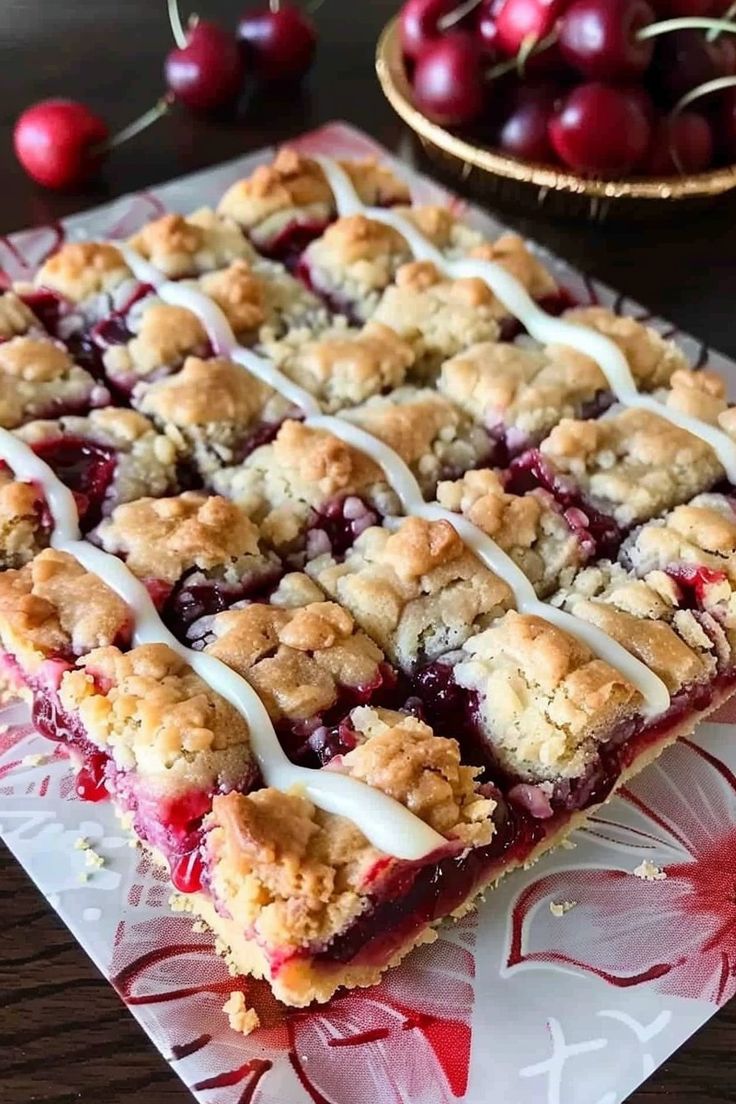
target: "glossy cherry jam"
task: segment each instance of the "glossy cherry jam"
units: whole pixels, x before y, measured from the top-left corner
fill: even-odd
[[[103,510],[103,505],[114,476],[117,464],[116,454],[114,450],[85,439],[69,436],[38,443],[33,446],[35,453],[48,464],[59,478],[74,494],[83,528],[89,529],[100,520]]]

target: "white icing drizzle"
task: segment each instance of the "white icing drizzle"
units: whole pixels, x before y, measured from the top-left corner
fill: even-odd
[[[670,703],[670,696],[665,684],[656,674],[621,645],[595,626],[567,612],[538,599],[531,582],[515,562],[486,534],[466,518],[446,509],[437,503],[427,503],[412,472],[395,451],[360,428],[341,418],[324,416],[309,419],[306,424],[319,429],[325,429],[355,448],[365,452],[381,466],[389,483],[399,498],[406,513],[433,521],[444,520],[450,523],[483,564],[506,582],[512,591],[517,609],[522,613],[539,617],[553,624],[587,645],[594,653],[602,656],[632,684],[638,688],[643,698],[642,712],[648,716],[656,716],[666,711]],[[400,519],[391,519],[386,523],[390,527],[400,524]]]
[[[84,568],[102,579],[131,609],[134,621],[133,644],[163,643],[174,651],[217,693],[230,702],[248,722],[251,749],[267,785],[284,791],[301,790],[318,808],[351,819],[375,847],[402,860],[418,860],[447,843],[445,839],[398,802],[377,789],[334,769],[316,770],[292,764],[281,747],[265,706],[248,682],[215,657],[185,647],[172,635],[163,623],[145,586],[134,576],[122,561],[80,538],[77,510],[73,495],[31,448],[5,429],[0,429],[0,455],[19,479],[42,487],[54,524],[50,545],[73,556]]]
[[[223,313],[209,298],[196,290],[171,283],[127,245],[116,243],[137,279],[153,284],[161,298],[169,302],[174,294],[177,302],[198,314],[210,333],[216,332],[229,356],[304,408],[308,426],[330,432],[377,461],[406,513],[434,520],[447,519],[484,564],[509,584],[519,611],[541,617],[570,633],[619,670],[641,692],[644,716],[657,716],[667,709],[671,698],[663,681],[641,661],[597,627],[537,599],[533,586],[518,566],[495,542],[468,520],[441,507],[438,503],[426,503],[414,475],[396,452],[374,436],[344,418],[321,415],[319,406],[309,393],[297,387],[265,359],[237,344]],[[608,360],[609,381],[617,380],[619,393],[639,397],[625,357],[615,345],[597,332],[555,319],[543,312],[515,279],[499,265],[474,260],[451,262],[412,224],[393,209],[364,207],[347,174],[333,160],[317,157],[335,197],[338,212],[343,216],[361,213],[392,226],[405,237],[415,258],[432,261],[443,272],[458,267],[458,275],[479,275],[488,282],[495,295],[541,341],[575,344],[573,338],[582,335],[588,356]],[[210,331],[210,319],[218,326]]]
[[[518,280],[497,263],[473,258],[449,260],[404,216],[389,209],[364,206],[347,174],[335,161],[321,156],[316,157],[332,189],[340,217],[362,213],[371,219],[391,226],[403,236],[416,259],[430,261],[442,272],[452,278],[477,277],[484,281],[510,314],[517,318],[534,339],[545,344],[559,343],[572,347],[594,360],[600,367],[619,402],[626,406],[650,411],[704,441],[713,449],[731,482],[736,484],[736,444],[725,432],[701,420],[668,407],[653,397],[639,394],[624,354],[613,342],[595,330],[554,317],[539,307]]]
[[[160,299],[170,305],[183,307],[197,316],[205,328],[216,354],[233,360],[302,409],[306,415],[319,414],[321,409],[314,397],[283,374],[269,361],[245,347],[239,345],[224,313],[215,302],[196,288],[188,284],[170,281],[157,269],[144,259],[126,243],[115,241],[115,245],[136,278],[142,283],[151,284]]]

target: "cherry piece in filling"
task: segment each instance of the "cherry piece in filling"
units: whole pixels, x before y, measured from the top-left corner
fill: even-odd
[[[97,802],[108,799],[109,794],[105,784],[105,769],[108,757],[102,752],[95,751],[86,754],[84,764],[77,773],[75,789],[78,796],[83,800],[90,802]]]
[[[108,448],[80,438],[68,437],[39,443],[33,447],[36,454],[50,466],[58,477],[75,495],[80,515],[86,526],[96,523],[102,512],[103,503],[114,475],[117,461],[114,451]]]
[[[171,880],[177,890],[183,893],[195,893],[202,889],[202,882],[205,866],[200,850],[196,850],[183,855],[173,862],[171,869]]]

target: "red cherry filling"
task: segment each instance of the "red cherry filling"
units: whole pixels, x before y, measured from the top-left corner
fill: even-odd
[[[191,852],[184,854],[172,863],[170,873],[172,883],[179,892],[188,894],[198,892],[203,888],[203,880],[205,872],[205,863],[201,851],[198,849]]]
[[[40,288],[34,291],[24,292],[20,297],[25,304],[36,316],[47,331],[53,336],[58,336],[58,331],[60,320],[69,311],[70,305],[64,298],[54,291],[44,288]]]
[[[705,603],[708,588],[727,580],[726,572],[715,570],[703,565],[683,563],[669,566],[666,573],[677,582],[683,592],[683,599],[690,598],[695,606],[702,608]],[[681,599],[680,606],[684,606],[685,602]]]
[[[380,524],[380,514],[359,497],[351,495],[345,498],[331,501],[318,514],[307,535],[307,555],[311,558],[329,552],[335,557],[343,556],[352,546],[359,535],[370,526]]]
[[[189,635],[191,626],[201,618],[213,616],[229,608],[236,602],[266,600],[284,574],[282,568],[274,563],[273,568],[234,583],[226,583],[220,580],[207,578],[203,573],[196,571],[172,588],[158,581],[148,581],[146,585],[160,610],[163,619],[179,639],[185,641]]]
[[[304,219],[304,220],[295,219],[286,225],[272,238],[265,242],[253,243],[263,256],[280,261],[291,271],[298,267],[298,263],[304,251],[311,242],[322,235],[329,224],[329,220]],[[310,287],[309,282],[303,281]]]
[[[83,526],[86,530],[97,523],[102,515],[104,502],[115,474],[117,459],[114,450],[84,439],[70,436],[39,443],[33,446],[35,453],[50,466],[61,481],[73,492]]]
[[[108,758],[103,752],[90,752],[84,764],[77,773],[75,790],[78,796],[83,800],[91,802],[98,802],[108,798],[109,794],[105,782],[105,774]]]
[[[585,531],[595,543],[596,554],[600,557],[614,557],[623,539],[623,531],[614,518],[598,510],[585,500],[584,496],[567,480],[560,476],[552,469],[538,449],[531,449],[511,461],[507,490],[515,494],[522,494],[536,486],[548,490],[562,510],[572,529]]]

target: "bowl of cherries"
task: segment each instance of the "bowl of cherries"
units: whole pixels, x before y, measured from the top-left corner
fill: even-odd
[[[736,4],[725,0],[406,0],[397,17],[385,28],[378,45],[376,67],[384,92],[396,111],[414,130],[431,156],[481,194],[526,205],[545,206],[557,214],[636,217],[682,210],[682,202],[700,205],[736,187]]]

